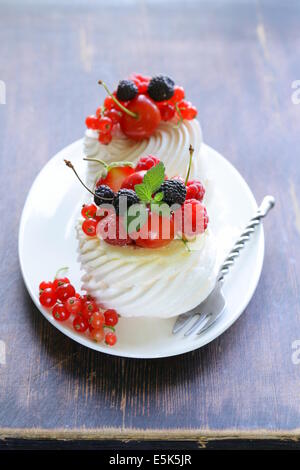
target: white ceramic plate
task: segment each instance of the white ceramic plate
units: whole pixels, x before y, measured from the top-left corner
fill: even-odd
[[[184,338],[183,334],[176,336],[172,336],[172,329],[175,319],[158,319],[152,320],[148,318],[128,319],[120,319],[117,329],[118,342],[113,348],[91,341],[87,335],[78,334],[66,324],[55,321],[50,313],[39,304],[38,295],[38,286],[41,280],[51,280],[59,267],[69,266],[68,275],[76,288],[80,291],[80,268],[77,259],[77,244],[74,227],[82,205],[88,199],[86,191],[82,188],[72,173],[63,163],[64,158],[72,160],[80,174],[85,174],[86,162],[82,161],[83,151],[83,141],[79,140],[61,151],[48,162],[35,179],[27,198],[22,215],[19,234],[19,258],[24,281],[31,297],[37,307],[50,323],[62,332],[79,343],[95,350],[118,356],[141,358],[151,358],[166,357],[188,352],[201,347],[216,338],[231,326],[245,309],[255,290],[261,273],[264,253],[264,239],[263,228],[259,227],[226,279],[224,290],[227,302],[226,310],[213,326],[201,335]],[[218,204],[209,208],[210,219],[214,231],[220,239],[226,237],[226,231],[230,232],[233,226],[236,230],[236,236],[256,210],[257,206],[252,193],[244,180],[234,167],[223,157],[210,147],[203,145],[202,157],[205,168],[212,178],[213,187],[218,189],[214,199],[222,200],[221,209]]]

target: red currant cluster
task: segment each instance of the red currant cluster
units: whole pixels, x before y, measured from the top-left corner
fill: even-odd
[[[114,326],[118,323],[118,315],[116,311],[111,309],[105,311],[100,308],[92,297],[88,295],[81,295],[77,293],[67,277],[58,277],[51,281],[42,281],[39,286],[39,300],[42,306],[52,309],[52,314],[55,320],[61,322],[72,320],[73,329],[80,333],[84,333],[88,331],[90,336],[94,341],[99,342],[105,341],[106,344],[112,346],[116,343],[117,339]]]
[[[121,80],[118,85],[117,90],[111,93],[105,83],[101,81],[98,82],[104,86],[108,94],[104,101],[103,105],[96,110],[96,115],[86,117],[86,127],[99,132],[99,142],[103,144],[109,144],[112,139],[112,133],[115,128],[120,128],[125,135],[130,138],[135,140],[139,140],[150,137],[156,129],[161,120],[166,121],[177,120],[179,124],[183,119],[192,120],[197,116],[197,108],[190,102],[185,100],[185,92],[183,88],[177,85],[168,77],[160,75],[153,78],[139,74],[132,74],[128,80]]]
[[[111,229],[112,236],[106,235],[104,239],[108,244],[121,246],[132,245],[147,248],[159,248],[165,246],[171,242],[180,231],[183,239],[187,239],[205,231],[208,224],[208,218],[206,209],[202,202],[205,192],[204,187],[200,181],[187,179],[186,183],[179,175],[170,179],[166,177],[161,186],[165,202],[171,206],[173,202],[180,204],[180,209],[167,215],[163,215],[151,210],[151,205],[148,209],[148,219],[138,232],[127,233],[122,216],[114,211],[108,211],[102,216],[97,216],[97,206],[93,204],[83,206],[81,214],[84,218],[82,229],[87,236],[96,237],[98,223],[100,222],[115,229]],[[99,179],[96,184],[96,190],[109,187],[113,190],[115,199],[121,194],[129,194],[134,193],[136,186],[142,183],[147,172],[161,162],[156,156],[150,156],[141,157],[134,168],[126,166],[114,166],[110,169],[105,177]]]

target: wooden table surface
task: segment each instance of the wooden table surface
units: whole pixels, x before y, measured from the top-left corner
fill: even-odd
[[[296,1],[143,1],[69,2],[65,1],[0,2],[0,79],[6,83],[6,104],[0,104],[0,218],[1,222],[0,245],[1,313],[0,334],[0,439],[4,448],[12,440],[24,439],[118,440],[134,439],[195,441],[197,446],[219,439],[299,439],[300,434],[300,339],[299,281],[300,277],[300,193],[299,148],[300,96],[291,84],[300,77],[300,4]],[[61,334],[46,321],[32,303],[22,281],[17,254],[18,225],[26,195],[37,173],[56,152],[83,135],[85,116],[95,109],[103,95],[96,82],[100,77],[111,84],[133,71],[154,73],[165,72],[184,85],[192,101],[197,105],[205,141],[225,155],[247,180],[258,201],[267,193],[273,194],[277,201],[276,209],[265,222],[266,244],[264,267],[259,285],[246,311],[226,333],[202,349],[182,356],[159,360],[135,360],[112,357],[82,347]]]

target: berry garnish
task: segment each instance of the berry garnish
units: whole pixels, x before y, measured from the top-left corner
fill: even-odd
[[[174,221],[172,216],[163,216],[155,212],[149,212],[148,219],[138,232],[130,233],[130,237],[133,238],[137,246],[145,248],[160,248],[165,246],[169,244],[174,238]]]
[[[175,179],[167,180],[163,182],[158,191],[163,192],[163,196],[162,201],[171,206],[174,204],[182,205],[186,198],[186,194],[187,190],[185,184],[180,181]]]
[[[96,330],[102,329],[105,323],[105,319],[104,314],[98,311],[95,311],[91,317],[89,322],[91,327]]]
[[[103,145],[107,145],[111,142],[112,138],[112,134],[110,133],[99,133],[98,139],[100,143],[105,144]]]
[[[89,325],[86,319],[81,315],[78,315],[74,318],[73,323],[73,328],[78,332],[84,332],[88,329]]]
[[[160,106],[159,107],[161,118],[163,121],[167,121],[172,120],[175,115],[175,111],[176,113],[175,107],[171,104],[170,104],[167,103]]]
[[[85,219],[82,224],[82,229],[85,234],[91,237],[97,236],[96,235],[96,231],[98,222],[96,219],[92,218],[88,219]]]
[[[109,215],[99,223],[99,234],[105,242],[111,245],[120,246],[131,245],[133,242],[129,236],[126,229],[122,218],[113,213]]]
[[[105,116],[104,116],[99,119],[99,122],[98,131],[99,129],[100,133],[107,134],[111,132],[113,124],[112,120],[109,117]]]
[[[115,102],[111,96],[106,96],[106,98],[104,100],[104,107],[107,111],[108,110],[112,109],[116,107],[116,103]]]
[[[92,339],[93,340],[98,343],[102,342],[105,336],[105,334],[103,328],[101,329],[96,329],[98,330],[92,329],[91,330],[90,335]]]
[[[171,103],[177,103],[183,100],[185,96],[185,92],[183,87],[177,86],[175,86],[174,89],[174,93],[170,100]]]
[[[90,204],[88,205],[83,205],[81,212],[81,215],[86,219],[93,218],[96,216],[97,208],[94,204]]]
[[[144,176],[146,173],[146,171],[138,171],[132,174],[124,180],[122,184],[121,189],[129,189],[134,190],[135,186],[135,185],[140,184],[142,183]]]
[[[86,125],[88,129],[97,130],[99,130],[99,118],[98,120],[97,116],[88,116],[86,119]]]
[[[86,158],[84,159],[95,162],[96,161],[104,165],[105,170],[104,172],[104,176],[99,179],[96,183],[96,188],[102,185],[108,186],[112,191],[117,192],[121,187],[124,180],[129,176],[135,172],[132,166],[134,166],[129,162],[114,162],[109,165],[107,165],[104,161]]]
[[[121,214],[122,215],[126,212],[128,208],[135,204],[139,204],[139,199],[137,195],[134,190],[128,189],[120,189],[116,195],[113,201],[113,204],[117,215]]]
[[[70,280],[66,277],[55,277],[54,281],[53,282],[53,289],[56,290],[57,288],[58,287],[64,284],[66,284],[70,283]]]
[[[194,119],[197,115],[197,108],[194,106],[193,106],[191,102],[184,100],[183,100],[176,104],[176,109],[180,111],[180,118],[190,120]]]
[[[126,113],[123,114],[120,123],[123,133],[128,137],[134,140],[141,140],[145,138],[149,138],[155,131],[161,120],[159,109],[153,101],[144,94],[141,94],[128,103],[127,109],[136,115],[134,118]]]
[[[93,300],[87,300],[87,301],[83,303],[82,310],[82,314],[86,319],[90,319],[91,317],[98,309],[97,303]]]
[[[175,84],[173,80],[166,76],[160,75],[152,78],[149,83],[148,88],[148,93],[151,98],[155,101],[162,102],[160,101],[169,100],[174,94],[174,86]]]
[[[115,334],[116,333],[110,332],[105,335],[105,343],[110,346],[116,345],[115,344],[117,340],[117,338]]]
[[[77,314],[81,312],[82,307],[82,303],[81,299],[80,299],[75,296],[73,297],[69,297],[64,304],[65,307],[67,311],[71,314]]]
[[[116,109],[111,109],[104,112],[104,115],[110,118],[113,124],[116,124],[120,122],[122,116],[121,112]]]
[[[207,228],[209,219],[208,218],[206,209],[204,205],[199,201],[195,199],[190,199],[185,201],[185,202],[181,208],[182,216],[182,232],[184,236],[188,237],[192,237],[198,234],[202,234]],[[176,213],[175,218],[176,220]]]
[[[151,77],[139,74],[132,74],[130,77],[132,80],[136,85],[138,89],[139,94],[145,94],[147,93],[148,85],[150,81]]]
[[[72,285],[68,283],[63,283],[65,284],[60,285],[57,287],[55,292],[57,299],[61,301],[61,302],[65,302],[68,298],[76,296],[75,295],[75,289]]]
[[[53,283],[50,281],[42,281],[39,286],[39,290],[41,291],[47,288],[53,288]]]
[[[103,204],[112,204],[115,195],[114,191],[108,186],[103,184],[96,187],[95,192],[94,201],[97,206],[99,206]]]
[[[48,308],[53,306],[56,302],[57,298],[57,295],[55,291],[51,287],[47,287],[40,292],[39,299],[40,302],[43,306]]]
[[[56,303],[53,308],[52,310],[52,314],[55,320],[60,321],[65,321],[70,317],[71,313],[71,312],[68,311],[64,305],[60,303]]]
[[[116,94],[117,99],[124,102],[125,101],[129,101],[133,99],[138,93],[138,89],[135,83],[131,80],[121,80],[118,85],[118,86]]]
[[[186,196],[186,200],[191,199],[195,199],[200,201],[201,202],[202,201],[205,194],[205,189],[201,182],[196,180],[192,180],[187,182],[186,189],[187,189]]]
[[[115,326],[118,322],[118,315],[116,311],[112,309],[109,309],[104,312],[105,321],[105,325],[108,326]]]
[[[141,157],[136,165],[135,170],[135,171],[139,171],[148,170],[159,163],[161,161],[156,156],[148,155],[147,156]]]

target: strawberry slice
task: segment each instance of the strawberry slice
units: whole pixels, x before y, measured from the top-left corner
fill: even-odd
[[[135,172],[135,171],[132,167],[128,166],[115,166],[117,167],[112,167],[108,172],[106,177],[105,178],[101,178],[97,181],[96,186],[97,187],[101,185],[106,185],[108,186],[115,192],[119,191],[125,179]]]

